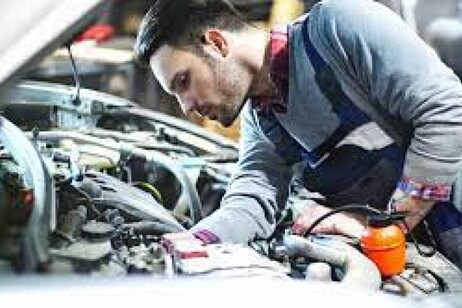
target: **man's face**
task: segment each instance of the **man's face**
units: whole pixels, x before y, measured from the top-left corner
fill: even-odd
[[[185,114],[195,112],[212,120],[217,120],[224,126],[230,126],[237,117],[242,107],[248,90],[250,86],[250,74],[230,57],[221,57],[219,51],[214,49],[204,49],[204,52],[194,52],[192,48],[174,48],[165,44],[155,52],[150,61],[151,67],[155,76],[165,90],[177,98]]]

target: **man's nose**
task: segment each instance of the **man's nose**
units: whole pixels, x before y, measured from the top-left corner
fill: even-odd
[[[185,115],[188,115],[196,111],[198,106],[197,101],[195,98],[183,96],[179,96],[178,99],[180,102],[180,106],[182,110]]]

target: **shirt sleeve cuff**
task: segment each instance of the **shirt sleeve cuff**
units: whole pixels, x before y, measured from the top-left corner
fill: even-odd
[[[413,180],[409,178],[404,178],[397,183],[397,189],[403,191],[406,195],[424,200],[439,201],[449,201],[451,196],[452,186],[445,184],[431,184],[421,183]]]
[[[205,244],[216,244],[221,242],[218,236],[217,236],[213,233],[210,231],[205,229],[201,229],[193,232],[193,235],[200,240]]]

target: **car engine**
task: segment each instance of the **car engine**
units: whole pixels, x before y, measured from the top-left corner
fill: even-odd
[[[430,257],[421,256],[415,244],[408,241],[406,268],[402,274],[384,280],[375,266],[361,251],[356,241],[339,236],[315,235],[305,238],[290,233],[291,215],[282,216],[277,232],[269,241],[254,241],[248,245],[218,244],[205,246],[188,238],[182,238],[181,234],[218,208],[237,159],[237,145],[200,129],[186,122],[148,111],[122,99],[84,89],[76,102],[71,88],[47,83],[27,82],[19,85],[4,99],[0,129],[0,277],[28,274],[109,276],[148,275],[167,277],[263,277],[287,280],[307,280],[358,286],[404,296],[428,296],[462,291],[462,277],[460,271],[438,252]],[[288,210],[304,196],[295,188],[289,200]]]

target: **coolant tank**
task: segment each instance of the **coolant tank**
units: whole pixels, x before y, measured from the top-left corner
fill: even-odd
[[[403,232],[398,226],[394,224],[393,220],[384,215],[368,216],[368,224],[361,237],[360,243],[363,253],[376,264],[383,278],[385,278],[400,274],[404,270],[406,261],[406,240]]]

